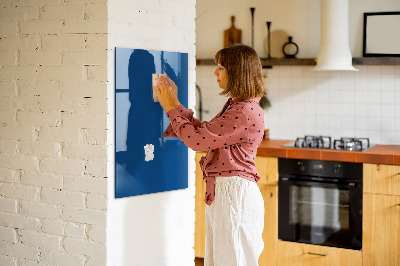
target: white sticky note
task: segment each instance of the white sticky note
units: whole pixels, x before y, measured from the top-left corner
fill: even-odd
[[[145,162],[150,161],[154,159],[154,145],[150,144],[146,144],[148,145],[144,146],[145,154]]]

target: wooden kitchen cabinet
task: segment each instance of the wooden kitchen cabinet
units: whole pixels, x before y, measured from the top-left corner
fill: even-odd
[[[255,161],[257,171],[261,177],[259,181],[258,182],[259,185],[277,185],[278,183],[278,158],[260,156],[256,156]]]
[[[400,195],[400,166],[395,165],[373,164],[369,164],[365,163],[363,166],[363,193],[373,193],[389,195]]]
[[[263,238],[264,242],[264,250],[259,259],[259,266],[276,265],[276,261],[275,257],[276,253],[277,231],[277,209],[278,199],[277,194],[278,190],[277,186],[278,176],[278,162],[277,158],[257,156],[255,160],[257,170],[261,177],[260,181],[258,183],[261,192],[264,199],[264,205],[265,209]],[[205,254],[205,205],[204,201],[205,189],[205,183],[203,180],[203,175],[199,165],[199,159],[207,154],[204,152],[196,152],[196,175],[195,214],[195,257],[204,258]]]
[[[400,196],[373,194],[366,193],[363,197],[364,210],[363,215],[363,266],[376,265],[400,266]]]
[[[348,266],[362,266],[362,253],[361,251],[346,249],[322,246],[283,241],[282,241],[277,241],[277,266]]]
[[[202,156],[206,156],[206,152],[197,152],[195,156],[196,164],[196,176],[195,185],[196,189],[195,196],[195,257],[204,258],[205,254],[205,206],[204,197],[206,189],[205,183],[203,180],[203,174],[199,166],[199,162]]]
[[[264,249],[259,259],[259,266],[267,266],[276,265],[276,254],[277,232],[277,224],[278,222],[277,217],[278,209],[277,211],[278,203],[278,186],[259,185],[260,190],[262,194],[264,201],[264,207],[265,211],[264,220],[264,228],[263,233]]]
[[[364,182],[363,187],[364,192],[363,197],[363,265],[368,266],[383,265],[400,266],[400,166],[393,165],[373,164],[364,164],[363,171]]]

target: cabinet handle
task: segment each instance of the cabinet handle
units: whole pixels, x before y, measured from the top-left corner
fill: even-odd
[[[397,206],[400,206],[400,204],[397,204]]]
[[[322,254],[318,253],[308,252],[308,254],[313,255],[324,256],[328,256],[328,254]]]

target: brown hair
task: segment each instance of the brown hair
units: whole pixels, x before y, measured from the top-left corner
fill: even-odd
[[[219,50],[216,54],[214,59],[216,63],[221,65],[227,70],[228,76],[228,83],[227,88],[222,91],[219,95],[227,95],[233,98],[244,98],[261,97],[267,94],[264,85],[261,62],[255,50],[248,46],[239,44],[241,45],[235,45]]]

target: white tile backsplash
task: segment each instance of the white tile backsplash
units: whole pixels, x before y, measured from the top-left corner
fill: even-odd
[[[313,66],[275,66],[271,69],[263,70],[267,77],[265,81],[271,106],[268,110],[264,110],[266,128],[270,129],[270,138],[281,139],[294,139],[305,134],[329,135],[333,138],[348,137],[369,137],[372,143],[389,144],[400,144],[400,66],[383,66],[357,65],[358,71],[338,71],[334,72],[322,71],[313,71]],[[220,111],[227,98],[219,95],[220,90],[213,74],[214,66],[197,66],[197,84],[201,87],[203,98],[203,110],[209,110],[209,114],[203,114],[203,120],[209,120]]]

